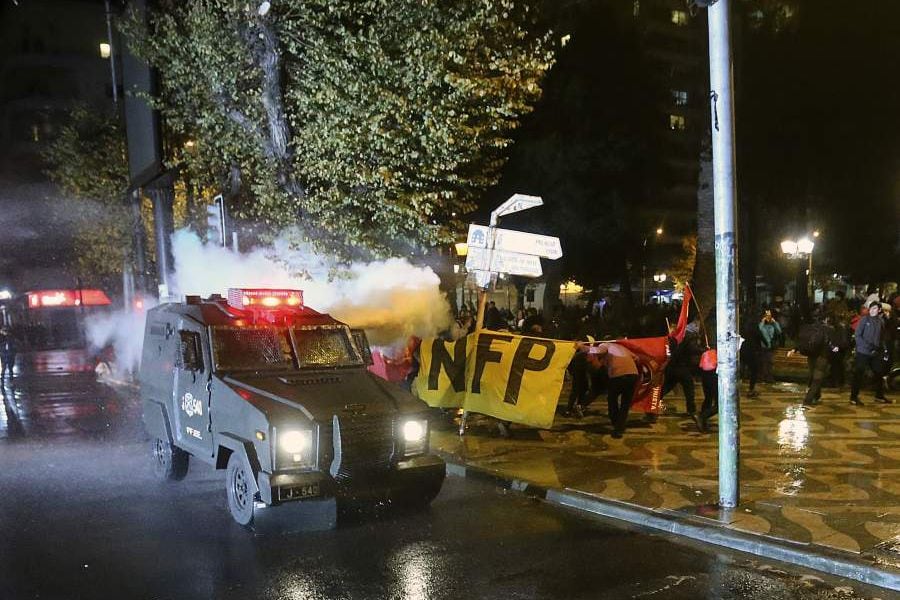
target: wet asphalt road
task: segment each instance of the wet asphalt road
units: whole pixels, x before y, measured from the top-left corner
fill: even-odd
[[[893,592],[818,576],[782,565],[759,564],[743,556],[586,518],[481,483],[451,478],[428,511],[345,516],[336,530],[288,535],[253,535],[233,523],[226,512],[223,475],[199,464],[183,482],[162,484],[152,478],[148,443],[144,441],[132,392],[118,393],[95,382],[90,372],[71,373],[65,360],[54,357],[3,387],[4,409],[0,415],[0,599],[76,599],[399,598],[521,598],[796,599],[897,598]]]

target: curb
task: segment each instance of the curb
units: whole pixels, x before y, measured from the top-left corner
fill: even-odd
[[[461,463],[456,457],[443,453],[438,453],[446,461],[446,473],[456,477],[477,479],[539,499],[554,505],[576,510],[582,513],[614,519],[766,558],[792,564],[895,591],[900,591],[900,572],[852,558],[847,554],[805,544],[737,531],[721,525],[697,521],[688,515],[682,516],[651,509],[630,503],[603,498],[569,489],[544,488],[523,480],[501,476],[484,468]]]

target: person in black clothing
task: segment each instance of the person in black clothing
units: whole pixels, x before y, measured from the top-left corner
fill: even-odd
[[[826,316],[813,323],[802,325],[799,330],[797,348],[789,351],[788,356],[792,356],[795,352],[799,352],[807,357],[808,375],[808,389],[802,403],[806,406],[814,406],[820,404],[822,386],[829,369],[830,362],[830,356],[838,352],[838,348],[835,342],[835,329],[830,326],[828,317]]]
[[[886,324],[881,313],[881,304],[878,300],[870,302],[868,309],[868,314],[861,318],[855,331],[856,351],[851,387],[850,403],[861,407],[862,403],[858,396],[866,370],[872,370],[876,385],[875,399],[880,402],[887,403],[892,403],[884,394],[884,386],[883,373],[886,362],[885,334]]]
[[[692,415],[699,431],[706,434],[708,430],[708,421],[718,413],[718,387],[717,364],[717,354],[716,350],[712,349],[704,353],[705,357],[701,357],[700,368],[701,383],[704,396],[704,400],[699,414]]]
[[[668,339],[670,358],[665,370],[664,386],[662,392],[663,398],[680,383],[685,397],[687,415],[693,415],[696,411],[693,372],[697,365],[699,357],[699,348],[696,336],[690,332],[686,332],[681,343],[678,343],[674,336],[676,325],[671,325]]]
[[[828,354],[828,358],[830,374],[830,382],[833,387],[844,388],[846,381],[846,362],[848,353],[852,343],[851,332],[847,321],[837,320],[829,316],[833,336],[832,340],[837,350]]]
[[[754,319],[748,319],[743,320],[745,321],[744,332],[742,333],[743,341],[740,348],[740,356],[741,364],[747,367],[749,378],[748,398],[755,398],[760,395],[755,389],[760,373],[762,349],[762,340],[760,332]]]
[[[508,327],[508,325],[502,316],[494,301],[490,301],[486,309],[484,317],[484,328],[492,330],[500,330]]]
[[[589,402],[590,397],[588,363],[588,356],[586,352],[577,351],[567,368],[567,370],[572,378],[572,386],[566,411],[563,416],[569,416],[573,414],[579,419],[584,416],[584,410]]]
[[[0,330],[0,364],[2,364],[2,371],[0,371],[0,377],[4,377],[8,374],[12,378],[18,348],[17,341],[13,333],[7,327]]]

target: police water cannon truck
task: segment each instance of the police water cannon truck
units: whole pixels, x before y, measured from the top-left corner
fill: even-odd
[[[144,425],[151,439],[154,470],[162,480],[184,479],[190,461],[199,461],[225,471],[227,509],[236,522],[251,529],[269,518],[291,526],[308,519],[333,526],[339,500],[426,506],[440,491],[445,475],[445,462],[429,452],[429,427],[426,405],[399,387],[368,372],[372,355],[364,333],[304,305],[302,291],[281,289],[229,289],[227,298],[187,296],[184,302],[165,303],[148,311],[139,381]]]

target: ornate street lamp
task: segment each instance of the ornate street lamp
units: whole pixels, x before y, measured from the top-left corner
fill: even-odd
[[[795,260],[807,259],[807,269],[806,273],[807,277],[807,312],[810,316],[813,299],[814,290],[813,279],[813,267],[812,260],[815,243],[808,237],[804,237],[795,241],[790,239],[782,241],[780,245],[782,251],[788,259]],[[815,231],[812,236],[818,238],[819,232]]]

